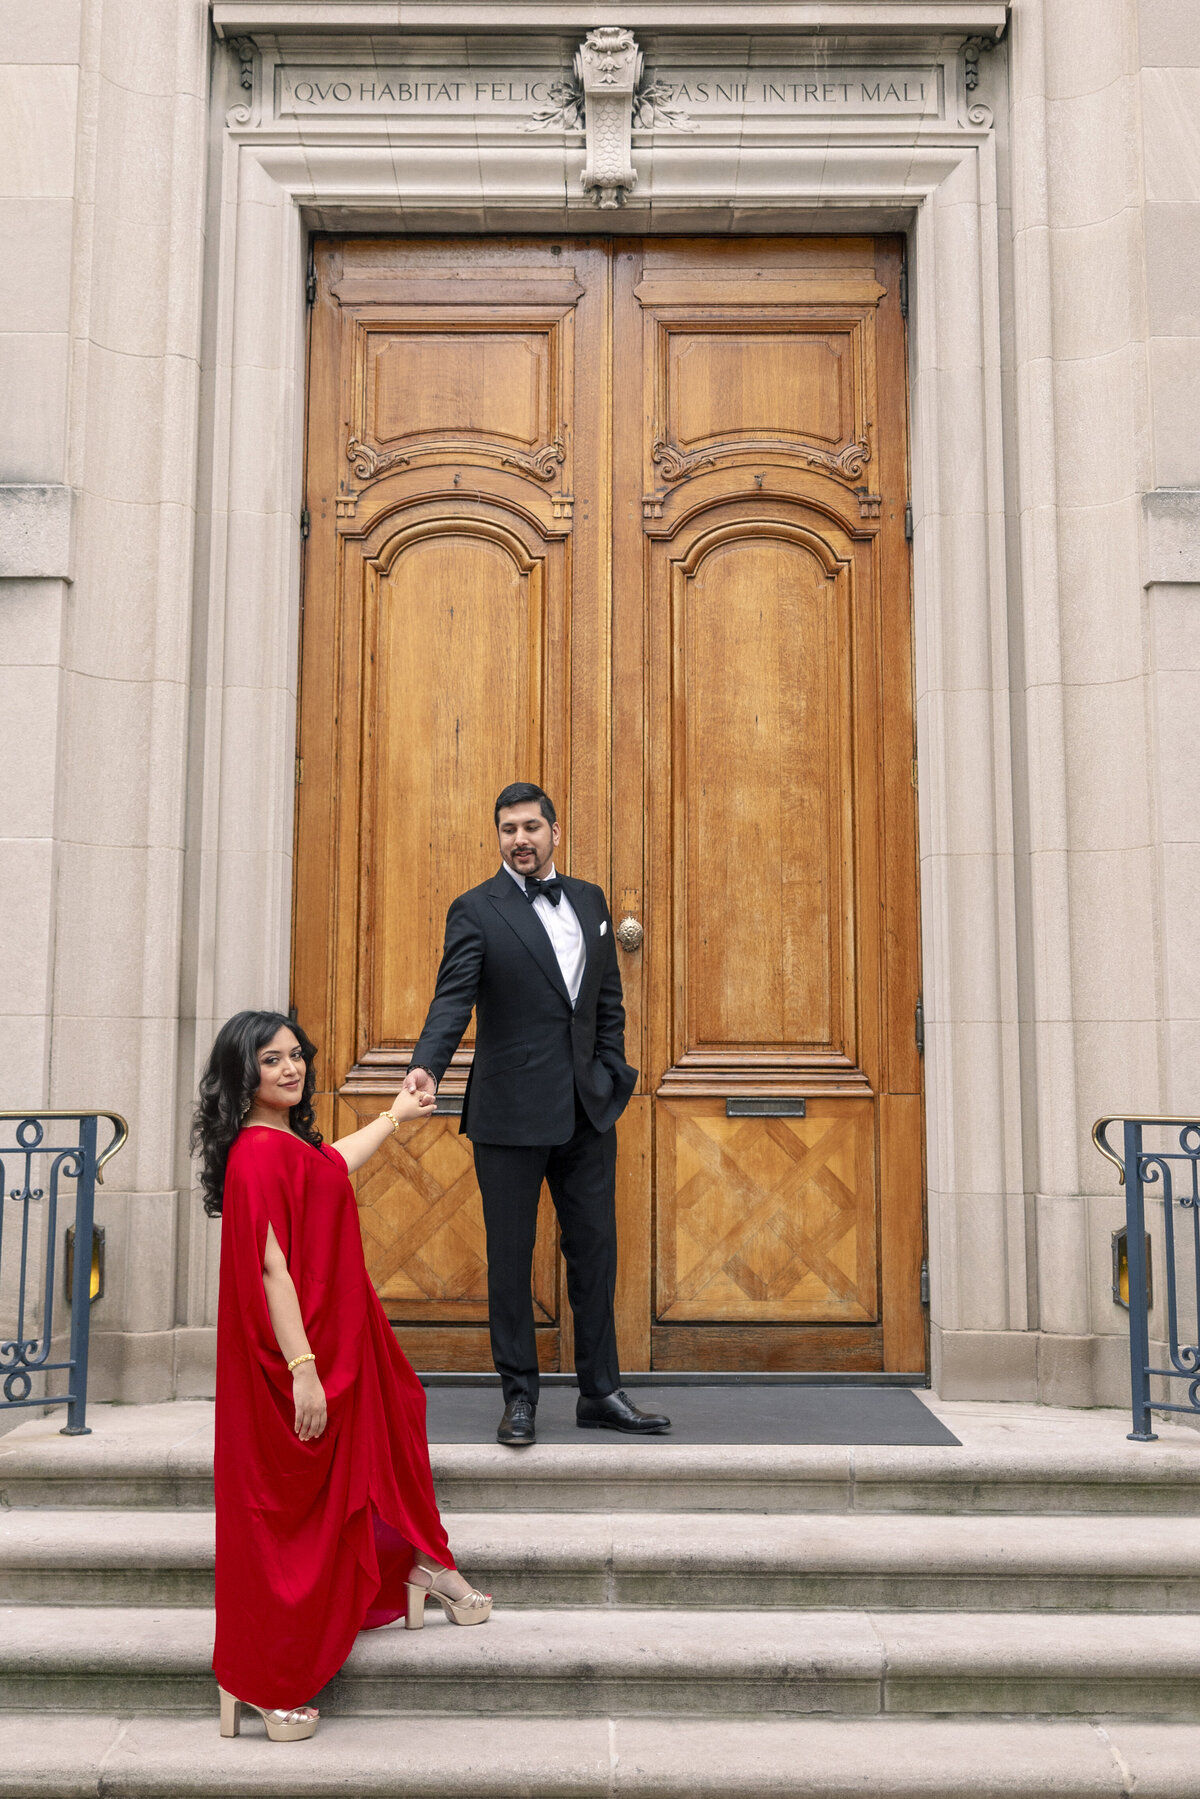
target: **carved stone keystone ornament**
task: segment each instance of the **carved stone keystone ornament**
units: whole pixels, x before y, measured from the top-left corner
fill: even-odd
[[[548,104],[537,107],[524,128],[528,131],[585,131],[586,163],[580,182],[600,207],[615,208],[636,185],[637,175],[632,165],[631,130],[667,129],[688,134],[699,129],[686,109],[674,103],[672,86],[643,65],[643,57],[631,32],[623,28],[604,27],[593,30],[574,57],[572,79],[548,84]]]
[[[575,71],[585,99],[586,163],[580,179],[585,190],[593,191],[600,208],[616,209],[638,181],[632,162],[632,127],[634,94],[642,72],[643,57],[630,30],[616,27],[602,27],[590,32],[575,56]]]

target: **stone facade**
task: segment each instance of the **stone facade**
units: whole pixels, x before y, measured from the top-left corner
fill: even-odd
[[[1192,0],[597,0],[213,0],[0,0],[0,294],[0,695],[0,886],[5,898],[0,1104],[115,1106],[134,1128],[99,1206],[108,1234],[108,1284],[95,1316],[93,1392],[133,1399],[202,1393],[210,1386],[216,1235],[189,1193],[185,1133],[194,1073],[217,1020],[242,1004],[286,1004],[291,888],[292,749],[297,658],[306,232],[314,229],[762,232],[901,228],[909,233],[912,446],[933,1375],[943,1395],[1118,1403],[1125,1389],[1124,1318],[1109,1295],[1109,1240],[1122,1206],[1088,1133],[1106,1110],[1188,1112],[1200,1098],[1200,759],[1190,718],[1200,695],[1200,28]],[[668,87],[649,99],[631,72],[609,140],[590,142],[571,113],[574,54],[597,27],[625,36]]]

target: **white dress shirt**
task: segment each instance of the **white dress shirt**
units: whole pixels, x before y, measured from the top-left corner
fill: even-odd
[[[577,916],[563,887],[560,891],[558,906],[541,894],[532,901],[532,909],[543,925],[551,941],[572,1006],[576,1003],[581,985],[586,961],[584,935]],[[503,866],[525,895],[525,878],[505,862]],[[554,879],[556,873],[553,863],[542,879]]]

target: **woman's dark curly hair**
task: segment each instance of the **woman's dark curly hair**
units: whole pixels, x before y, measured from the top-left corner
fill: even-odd
[[[200,1158],[200,1182],[206,1214],[218,1217],[222,1212],[224,1178],[229,1152],[241,1128],[245,1112],[262,1079],[257,1055],[282,1028],[294,1032],[307,1063],[302,1096],[289,1112],[290,1128],[301,1138],[317,1147],[323,1140],[315,1127],[312,1102],[315,1085],[316,1048],[297,1024],[279,1012],[245,1010],[234,1015],[219,1031],[202,1075],[190,1135],[191,1153]]]

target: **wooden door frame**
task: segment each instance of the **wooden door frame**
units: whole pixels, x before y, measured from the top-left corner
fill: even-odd
[[[1028,1328],[1014,884],[1013,769],[1009,750],[1008,631],[996,149],[988,109],[960,91],[947,121],[916,133],[876,133],[847,164],[805,161],[808,135],[799,127],[787,193],[741,158],[736,206],[752,209],[758,233],[828,231],[831,219],[908,233],[912,418],[913,596],[916,623],[921,894],[925,991],[928,1192],[936,1383],[941,1331],[983,1333],[998,1352]],[[407,191],[390,147],[327,131],[317,140],[269,118],[256,91],[228,115],[217,148],[208,365],[213,396],[201,429],[207,518],[199,567],[187,929],[197,1064],[221,1019],[243,1004],[286,1004],[290,947],[294,688],[299,625],[307,233],[386,223],[396,233],[478,228],[478,200],[458,192],[449,164],[441,184]],[[495,175],[489,220],[497,228],[576,230],[596,215],[574,199],[564,208],[561,185]],[[719,166],[701,182],[682,165],[656,171],[654,217],[663,230],[696,230],[696,207],[739,228],[734,194]],[[197,1214],[189,1228],[188,1320],[210,1330],[217,1236]],[[637,195],[617,222],[640,231],[650,215]],[[977,873],[969,889],[956,877],[966,850]],[[969,1248],[981,1231],[997,1250],[982,1260]],[[972,1212],[971,1236],[959,1236],[962,1207]],[[261,420],[277,420],[264,456]],[[984,683],[958,671],[992,670]]]

